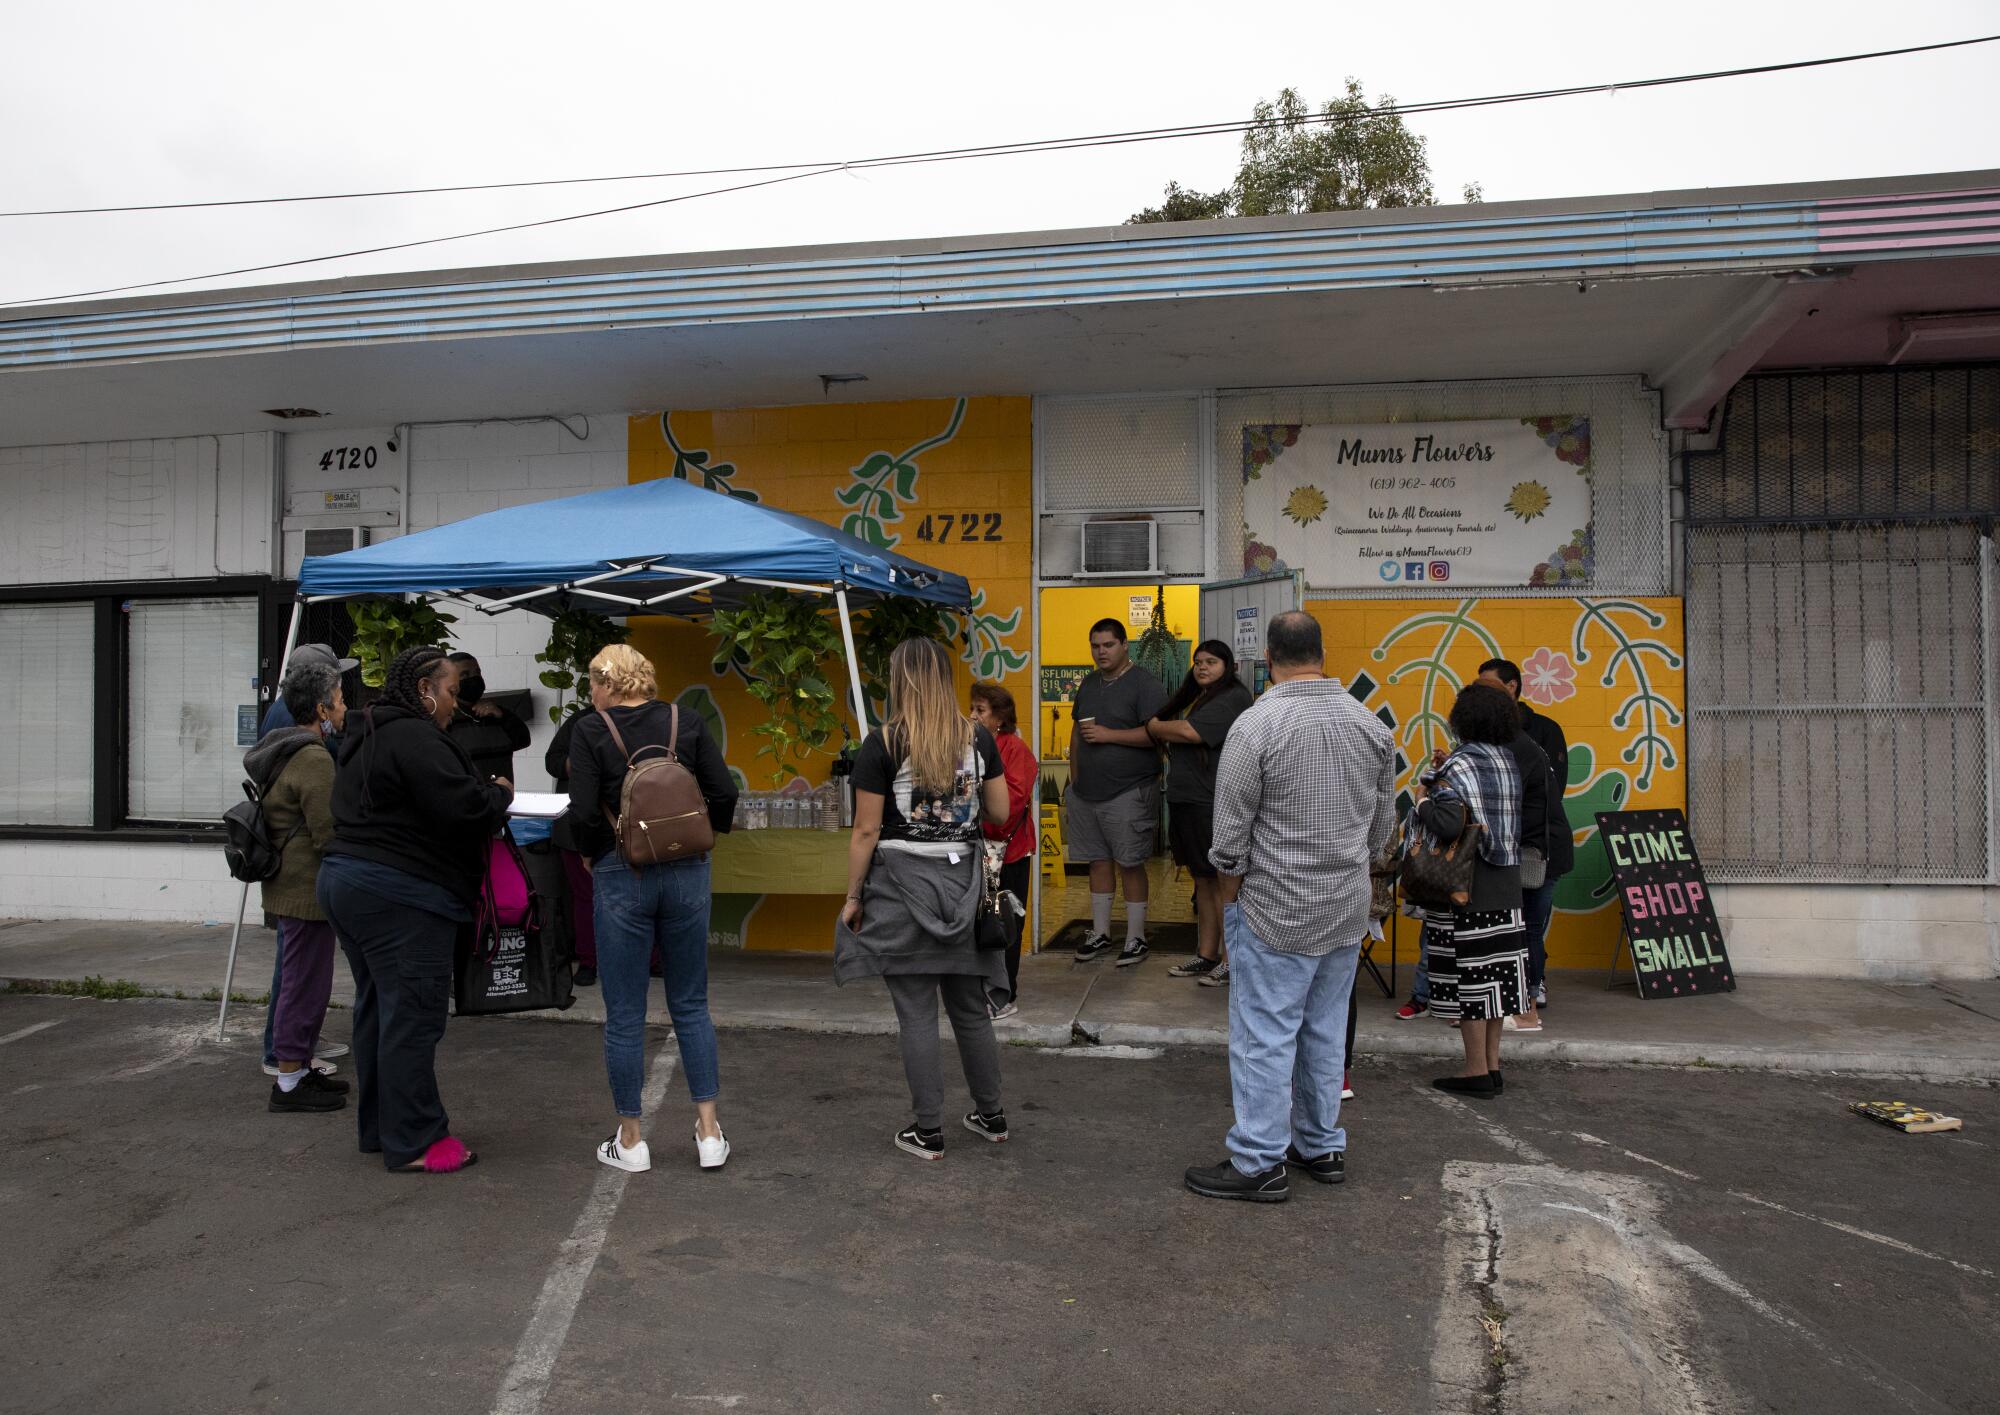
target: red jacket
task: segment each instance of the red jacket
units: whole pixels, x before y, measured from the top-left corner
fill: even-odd
[[[1034,789],[1039,769],[1033,752],[1015,731],[995,734],[1009,795],[1009,811],[1006,825],[985,825],[984,830],[987,839],[1007,842],[1002,863],[1011,863],[1034,854],[1037,847],[1038,823],[1033,819]]]

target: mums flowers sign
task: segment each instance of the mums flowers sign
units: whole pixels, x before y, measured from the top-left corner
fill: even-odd
[[[1593,573],[1589,421],[1569,414],[1524,418],[1420,423],[1245,426],[1242,432],[1246,569],[1250,574],[1303,568],[1309,589],[1381,588],[1415,582],[1431,587],[1587,586]]]

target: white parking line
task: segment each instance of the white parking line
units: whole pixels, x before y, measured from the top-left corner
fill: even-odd
[[[68,1019],[55,1019],[35,1024],[0,1037],[0,1045],[11,1043],[56,1026],[61,1025],[62,1021]]]
[[[625,1191],[629,1173],[603,1166],[589,1197],[549,1271],[493,1407],[493,1415],[537,1415],[574,1316]],[[677,1051],[667,1046],[658,1053],[641,1099],[641,1119],[649,1122],[662,1100],[675,1066]]]

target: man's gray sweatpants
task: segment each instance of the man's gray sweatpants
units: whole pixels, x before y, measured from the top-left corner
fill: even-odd
[[[989,1115],[1001,1111],[999,1056],[982,979],[973,975],[904,974],[884,977],[898,1016],[901,1050],[918,1128],[929,1130],[941,1129],[943,1086],[938,1033],[938,998],[942,993],[970,1093],[979,1112]]]

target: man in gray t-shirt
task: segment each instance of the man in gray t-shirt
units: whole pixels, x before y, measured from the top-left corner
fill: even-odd
[[[1091,626],[1090,645],[1096,669],[1080,683],[1073,701],[1074,726],[1066,804],[1068,858],[1089,864],[1092,930],[1075,952],[1078,960],[1092,960],[1109,949],[1115,866],[1124,881],[1128,932],[1116,966],[1136,965],[1146,957],[1145,918],[1149,895],[1146,865],[1153,852],[1159,809],[1159,752],[1144,726],[1166,704],[1167,694],[1156,678],[1130,660],[1125,626],[1109,617]]]

